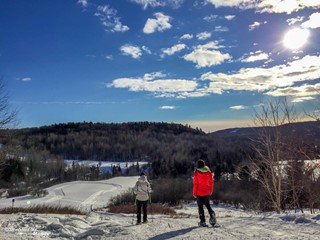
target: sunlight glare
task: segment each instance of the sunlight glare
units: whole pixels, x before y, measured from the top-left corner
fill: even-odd
[[[302,47],[307,41],[310,33],[308,29],[294,28],[296,29],[289,30],[285,35],[283,39],[283,43],[286,48],[293,49],[298,49]]]

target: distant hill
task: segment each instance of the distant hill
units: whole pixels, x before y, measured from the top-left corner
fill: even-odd
[[[309,139],[315,142],[320,142],[320,121],[307,121],[305,122],[301,122],[286,124],[279,127],[282,134],[286,135],[290,134],[301,138]],[[221,130],[209,134],[216,138],[220,138],[229,141],[248,141],[257,137],[261,131],[266,128],[258,127],[246,127],[242,128],[233,128]],[[269,131],[273,127],[268,127]]]

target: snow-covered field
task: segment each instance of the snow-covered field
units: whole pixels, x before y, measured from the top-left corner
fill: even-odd
[[[249,239],[308,239],[313,240],[320,239],[320,210],[315,215],[296,213],[277,214],[271,213],[258,214],[254,212],[240,210],[229,207],[214,207],[220,228],[203,228],[197,227],[198,217],[196,204],[189,204],[176,211],[181,214],[177,216],[170,216],[149,214],[149,223],[137,226],[133,224],[135,220],[133,214],[111,214],[104,210],[92,211],[83,216],[73,215],[38,214],[22,214],[0,215],[0,239],[77,239],[117,239],[122,240],[145,239],[154,240],[177,239]],[[62,206],[68,205],[87,210],[98,207],[105,206],[109,198],[134,185],[138,177],[119,177],[108,180],[95,182],[87,182],[79,181],[57,185],[48,189],[49,195],[43,198],[20,197],[15,199],[15,206],[29,206],[35,204],[58,204]],[[13,199],[0,199],[0,207],[10,207]]]

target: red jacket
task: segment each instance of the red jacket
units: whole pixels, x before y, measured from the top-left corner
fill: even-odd
[[[199,168],[195,171],[193,179],[193,195],[194,197],[199,196],[209,196],[212,194],[214,186],[214,182],[212,174],[210,170],[206,165],[204,168]]]

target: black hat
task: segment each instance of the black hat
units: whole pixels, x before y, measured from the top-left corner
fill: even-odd
[[[145,176],[145,173],[143,172],[141,172],[140,176]]]
[[[205,162],[204,161],[200,159],[200,160],[197,161],[197,168],[203,168],[205,166]]]

